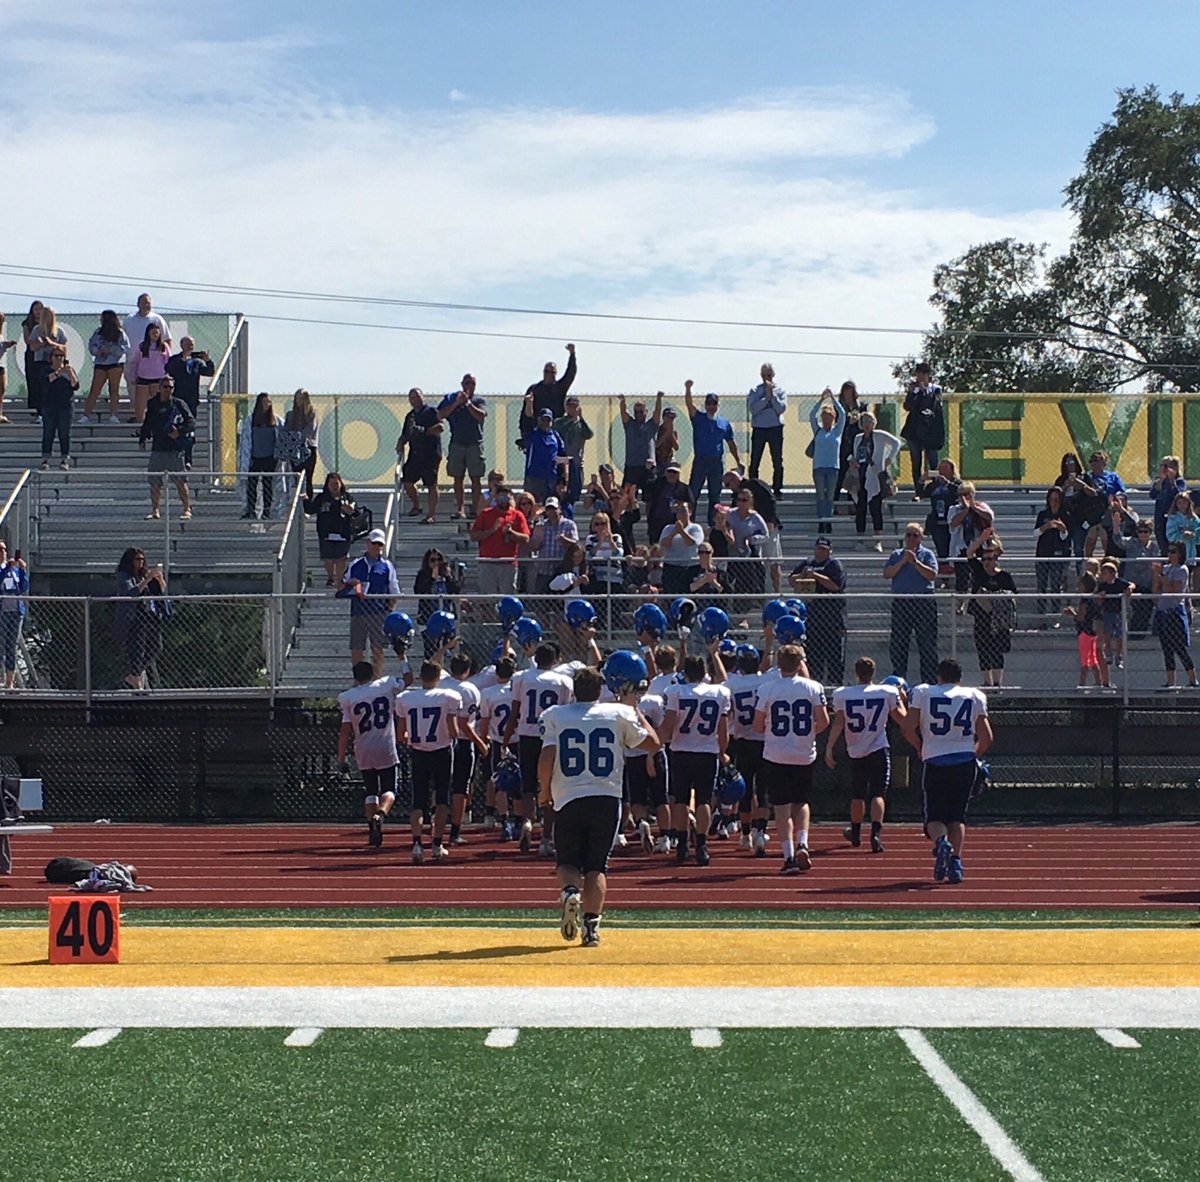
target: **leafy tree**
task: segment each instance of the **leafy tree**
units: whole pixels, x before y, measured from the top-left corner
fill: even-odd
[[[1120,90],[1113,118],[1100,128],[1086,155],[1082,172],[1066,187],[1066,204],[1077,220],[1068,253],[1048,262],[1043,248],[1009,239],[979,245],[934,271],[932,303],[942,318],[924,339],[925,355],[946,387],[962,390],[1080,391],[1113,390],[1133,383],[1150,390],[1200,391],[1200,103],[1188,103],[1180,93],[1163,100],[1155,88]],[[908,378],[916,359],[908,358],[893,369],[897,378]]]

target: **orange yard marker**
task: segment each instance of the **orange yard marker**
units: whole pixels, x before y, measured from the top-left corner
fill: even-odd
[[[120,901],[118,896],[50,896],[49,901],[49,959],[52,964],[119,964]]]

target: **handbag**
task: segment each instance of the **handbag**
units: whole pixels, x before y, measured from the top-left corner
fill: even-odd
[[[373,525],[373,515],[371,509],[367,507],[356,507],[350,521],[351,540],[357,540],[371,532]]]
[[[879,478],[880,496],[885,499],[894,497],[896,493],[895,482],[889,469],[885,467],[879,470]]]
[[[805,456],[811,459],[815,454],[815,436],[807,445],[804,452]]]

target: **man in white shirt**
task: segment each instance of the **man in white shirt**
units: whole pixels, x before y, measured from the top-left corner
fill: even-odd
[[[575,703],[547,708],[539,719],[543,744],[537,764],[541,801],[554,809],[556,820],[557,871],[561,892],[562,919],[560,929],[564,939],[574,940],[582,910],[582,946],[597,947],[607,883],[607,861],[620,824],[625,751],[633,748],[654,757],[661,745],[652,728],[632,705],[637,693],[625,693],[619,703],[605,704],[598,701],[605,680],[597,670],[585,667],[575,674],[572,687]]]
[[[147,389],[139,389],[136,378],[136,361],[148,327],[152,325],[159,327],[164,342],[168,349],[173,345],[165,318],[152,310],[152,302],[149,294],[143,293],[137,298],[137,312],[126,317],[122,326],[130,342],[130,350],[125,362],[124,372],[127,395],[134,410],[134,422],[141,423],[144,417]]]
[[[777,652],[778,679],[764,679],[757,699],[754,730],[764,736],[763,761],[757,778],[760,805],[765,797],[774,806],[784,862],[780,872],[788,876],[811,868],[808,838],[817,736],[830,726],[823,686],[799,674],[804,654],[797,645],[785,644]]]
[[[418,676],[420,687],[404,691],[397,700],[400,739],[409,746],[412,789],[411,823],[413,839],[412,861],[418,865],[424,858],[422,842],[423,818],[432,813],[432,850],[434,861],[449,857],[444,835],[450,808],[453,744],[460,735],[470,736],[470,726],[461,717],[464,711],[463,700],[458,692],[440,686],[442,668],[431,660],[421,664]]]
[[[338,760],[343,774],[349,770],[347,758],[351,744],[364,782],[364,807],[368,828],[368,842],[374,848],[382,845],[382,822],[394,805],[397,781],[399,720],[394,703],[404,687],[391,676],[375,678],[371,662],[359,661],[353,667],[354,687],[339,695],[338,701],[342,714],[338,745]]]
[[[981,690],[961,685],[962,667],[956,660],[946,659],[937,665],[937,683],[915,686],[905,722],[905,735],[923,763],[922,784],[926,836],[934,842],[935,882],[961,883],[964,877],[961,853],[965,835],[966,814],[979,767],[979,760],[991,746],[994,737],[987,711],[987,698]]]
[[[902,726],[906,715],[903,697],[898,686],[874,683],[875,663],[870,657],[861,657],[855,662],[856,686],[839,688],[834,694],[834,719],[826,742],[825,761],[828,768],[836,768],[835,745],[844,732],[851,771],[851,824],[843,833],[852,846],[861,845],[861,826],[869,803],[871,823],[871,853],[882,853],[884,849],[881,833],[890,778],[890,747],[887,725],[889,719]]]

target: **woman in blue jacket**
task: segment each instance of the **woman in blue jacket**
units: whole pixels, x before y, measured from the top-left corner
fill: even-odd
[[[3,650],[5,687],[10,690],[15,687],[16,659],[17,651],[27,607],[25,598],[29,591],[29,579],[25,563],[22,558],[9,559],[6,542],[0,539],[0,644]]]
[[[846,416],[834,398],[831,389],[827,387],[818,401],[811,409],[809,419],[814,435],[812,448],[813,472],[819,533],[831,534],[835,494],[839,477],[841,445]]]

